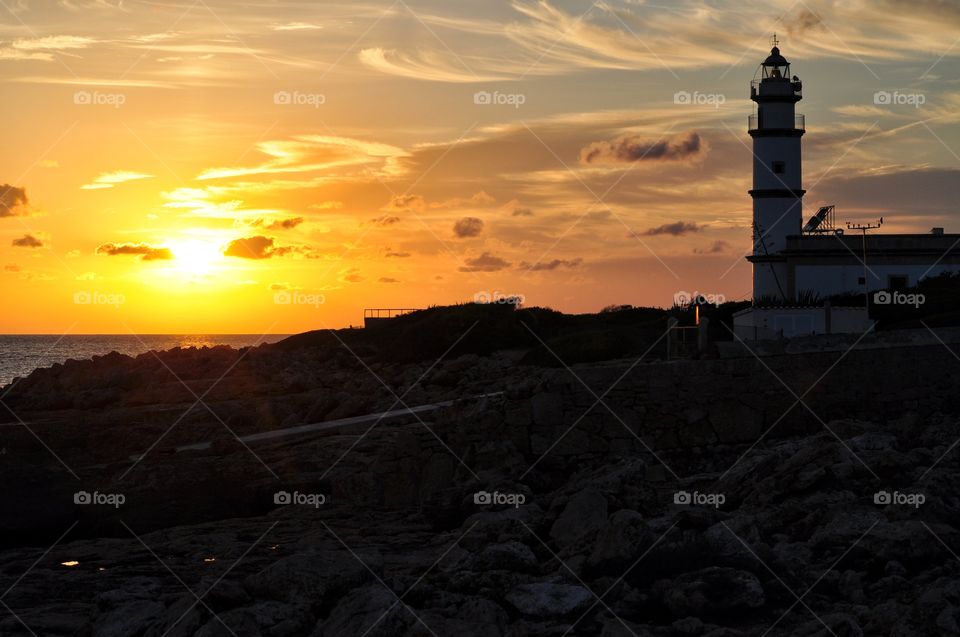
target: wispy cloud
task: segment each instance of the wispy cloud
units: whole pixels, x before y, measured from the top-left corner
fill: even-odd
[[[149,174],[130,171],[113,171],[115,172],[102,173],[91,182],[80,187],[83,190],[91,190],[108,189],[113,188],[117,185],[128,182],[152,178],[154,176]]]

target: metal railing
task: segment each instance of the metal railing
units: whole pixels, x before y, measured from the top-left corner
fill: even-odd
[[[748,120],[748,130],[753,131],[760,130],[759,118],[758,114],[750,114]],[[801,114],[796,114],[794,120],[794,126],[793,130],[800,130],[805,131],[805,115]],[[778,130],[778,128],[772,127],[766,127],[766,130]]]
[[[378,318],[385,319],[392,318],[417,311],[420,309],[418,308],[368,308],[364,310],[364,318]]]

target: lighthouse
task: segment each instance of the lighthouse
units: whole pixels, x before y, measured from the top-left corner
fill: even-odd
[[[769,298],[784,301],[792,300],[791,287],[785,262],[781,253],[787,246],[787,237],[801,234],[803,200],[801,142],[805,129],[804,116],[796,114],[796,105],[802,98],[802,84],[796,76],[792,76],[790,64],[782,55],[775,35],[771,53],[761,65],[751,85],[751,99],[756,103],[755,112],[749,119],[749,133],[753,139],[753,188],[749,192],[753,200],[753,251],[749,259],[754,265],[754,298]]]
[[[774,34],[770,55],[763,61],[751,84],[751,99],[756,104],[748,128],[753,141],[753,188],[749,191],[753,205],[753,249],[747,258],[753,265],[753,300],[751,306],[733,314],[734,333],[743,340],[763,340],[838,333],[862,335],[873,326],[872,308],[893,303],[926,278],[948,275],[960,278],[960,234],[946,234],[941,226],[932,229],[929,234],[867,234],[867,229],[879,229],[878,225],[848,224],[848,228],[862,232],[846,234],[835,223],[835,205],[821,202],[818,211],[803,225],[803,201],[801,141],[805,133],[805,117],[796,113],[796,104],[802,100],[802,85],[781,53]]]

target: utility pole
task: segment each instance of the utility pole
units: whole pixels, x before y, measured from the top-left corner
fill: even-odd
[[[863,254],[862,261],[864,268],[864,278],[865,308],[869,313],[869,303],[868,270],[867,261],[866,238],[866,233],[870,230],[879,229],[883,224],[882,216],[877,223],[871,224],[855,224],[851,222],[847,222],[847,229],[859,231],[862,233],[862,252]]]

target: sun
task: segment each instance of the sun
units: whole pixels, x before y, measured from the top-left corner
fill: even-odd
[[[197,276],[209,275],[216,270],[223,260],[222,245],[219,241],[196,239],[188,239],[180,241],[173,242],[168,246],[173,255],[175,268],[182,273]]]

